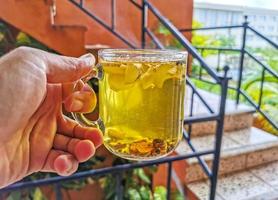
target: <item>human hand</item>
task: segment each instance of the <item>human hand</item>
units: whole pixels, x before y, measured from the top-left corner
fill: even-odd
[[[94,58],[91,54],[87,54],[79,58],[68,57],[52,54],[36,49],[25,47],[20,47],[0,58],[0,188],[4,187],[19,180],[32,173],[40,171],[51,172],[55,172],[61,175],[69,175],[73,173],[77,170],[79,162],[84,162],[94,155],[95,149],[102,144],[102,134],[98,129],[80,126],[74,121],[63,115],[62,110],[62,104],[67,112],[89,112],[93,110],[96,104],[96,100],[95,93],[87,86],[83,84],[78,91],[73,91],[73,86],[79,79],[90,71],[95,62]]]

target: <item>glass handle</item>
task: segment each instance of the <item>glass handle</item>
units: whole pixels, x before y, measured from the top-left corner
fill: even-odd
[[[99,128],[103,133],[105,128],[103,123],[101,119],[100,118],[95,121],[90,120],[85,117],[83,113],[73,112],[71,112],[72,115],[76,122],[77,121],[80,125],[84,126],[95,127]],[[84,83],[87,83],[90,79],[94,78],[98,78],[96,79],[101,80],[103,77],[103,70],[101,64],[98,63],[97,65],[93,67],[92,71],[87,75],[81,79]]]

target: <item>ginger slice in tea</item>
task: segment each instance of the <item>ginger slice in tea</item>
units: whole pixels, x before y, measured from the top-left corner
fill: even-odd
[[[144,140],[137,141],[131,144],[130,143],[129,151],[130,149],[130,153],[135,154],[142,154],[142,155],[146,154],[150,154],[153,148],[151,143],[144,139]]]
[[[176,77],[176,78],[180,77],[180,70],[178,70],[176,66],[170,63],[166,63],[168,64],[148,64],[149,68],[148,69],[140,78],[143,89],[153,88],[155,87],[162,88],[165,81],[172,78]]]
[[[135,65],[134,63],[128,63],[126,66],[124,81],[126,83],[134,83],[138,78],[140,74],[140,66],[137,65],[139,64]]]
[[[140,70],[138,67],[138,65],[136,65],[133,63],[129,63],[125,64],[120,64],[120,66],[118,67],[110,67],[104,68],[104,70],[106,69],[109,75],[108,77],[108,81],[110,86],[112,90],[117,91],[124,90],[130,88],[135,83],[138,78],[140,74]]]
[[[115,139],[121,139],[125,137],[125,133],[121,130],[115,127],[108,127],[107,129],[106,127],[106,132],[110,138]]]
[[[108,82],[111,89],[115,91],[119,91],[130,88],[132,85],[133,84],[128,84],[124,82],[124,75],[113,74],[109,74],[108,77]]]

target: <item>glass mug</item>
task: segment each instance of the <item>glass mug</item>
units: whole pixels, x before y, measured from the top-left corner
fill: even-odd
[[[99,119],[96,121],[90,121],[83,113],[72,113],[75,120],[81,124],[87,126],[96,126],[102,130],[104,138],[104,144],[106,148],[114,154],[120,157],[131,160],[151,160],[163,157],[171,153],[175,148],[182,137],[184,110],[185,82],[187,52],[172,50],[136,50],[114,49],[105,49],[98,52],[98,58],[99,62],[94,68],[90,76],[84,79],[85,82],[92,77],[97,77],[99,80]]]

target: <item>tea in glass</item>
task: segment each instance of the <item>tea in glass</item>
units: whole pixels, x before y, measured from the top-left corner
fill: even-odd
[[[159,158],[167,155],[173,151],[182,137],[184,110],[185,82],[186,64],[186,52],[170,50],[116,50],[110,49],[100,51],[99,58],[100,68],[102,76],[99,82],[99,116],[103,124],[104,144],[108,150],[117,155],[124,158],[134,160],[149,160]]]

